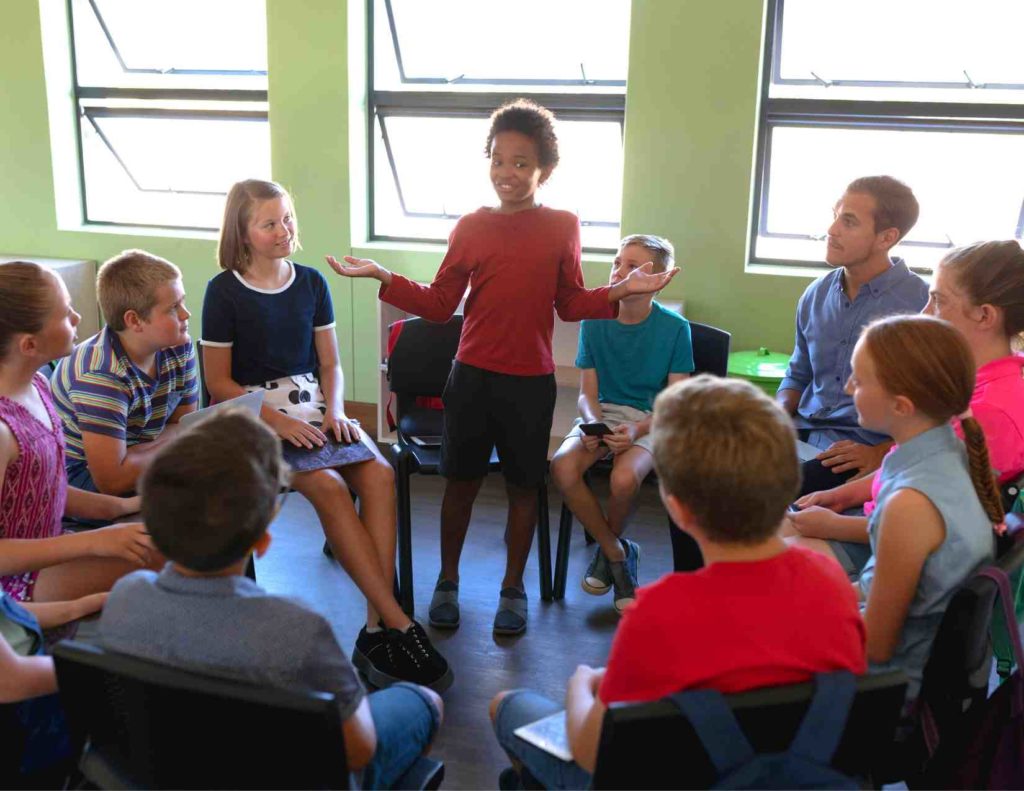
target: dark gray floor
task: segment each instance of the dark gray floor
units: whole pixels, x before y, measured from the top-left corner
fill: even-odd
[[[433,754],[446,763],[446,788],[497,788],[497,773],[508,763],[494,739],[487,717],[487,703],[498,690],[527,686],[561,700],[566,680],[579,662],[598,666],[604,664],[618,618],[611,606],[611,597],[590,597],[579,588],[579,579],[589,558],[578,522],[573,533],[566,600],[547,604],[540,601],[535,550],[527,570],[530,616],[528,632],[518,638],[494,638],[491,627],[504,565],[503,533],[506,504],[501,478],[493,475],[485,484],[478,501],[462,561],[460,595],[462,625],[451,634],[427,628],[455,671],[455,683],[444,696],[447,716]],[[258,582],[271,592],[298,596],[329,619],[343,648],[350,650],[365,617],[365,602],[342,568],[322,554],[323,537],[313,509],[299,494],[292,492],[272,529],[273,541],[269,553],[257,563]],[[439,567],[438,518],[443,481],[436,477],[413,477],[414,566],[417,619],[426,625],[426,610]],[[629,534],[641,543],[640,583],[653,581],[671,569],[671,554],[665,518],[654,486],[644,486]],[[560,498],[552,494],[550,505],[552,546],[556,539]]]

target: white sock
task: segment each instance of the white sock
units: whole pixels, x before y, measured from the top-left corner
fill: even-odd
[[[381,633],[384,630],[380,625],[372,626],[368,623],[365,628],[366,633],[371,634]]]

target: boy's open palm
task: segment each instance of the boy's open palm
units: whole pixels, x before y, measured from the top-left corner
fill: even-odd
[[[343,261],[339,261],[333,256],[326,256],[326,261],[336,273],[345,277],[358,278],[374,278],[387,285],[390,281],[390,272],[371,259],[358,258],[351,256],[344,256]]]
[[[147,565],[150,560],[150,554],[155,548],[142,522],[117,524],[93,530],[87,533],[92,542],[91,546],[93,555],[101,557],[110,557],[124,559],[141,566]]]
[[[676,267],[657,274],[652,273],[653,263],[649,261],[631,272],[623,281],[628,294],[636,294],[656,292],[665,287],[680,270]]]

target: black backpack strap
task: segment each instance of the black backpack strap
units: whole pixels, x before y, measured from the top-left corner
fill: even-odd
[[[722,694],[714,689],[699,689],[675,693],[667,697],[683,714],[689,721],[709,756],[719,778],[748,763],[755,758],[756,754]]]
[[[804,717],[789,748],[790,753],[821,764],[829,763],[837,750],[846,726],[851,706],[856,694],[856,681],[854,675],[848,671],[816,674],[814,693]]]

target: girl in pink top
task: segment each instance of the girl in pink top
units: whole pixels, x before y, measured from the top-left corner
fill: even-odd
[[[1024,355],[1013,353],[1013,343],[1024,331],[1024,250],[1017,241],[990,241],[952,250],[937,266],[928,302],[923,312],[948,321],[964,335],[978,368],[969,410],[984,430],[992,466],[1000,484],[1016,479],[1024,473]],[[796,502],[802,510],[790,519],[800,543],[834,555],[827,540],[867,543],[867,517],[871,514],[880,483],[877,474],[805,496]],[[864,504],[865,517],[843,516],[839,512]],[[953,429],[962,440],[963,434],[959,418],[953,418]]]
[[[120,498],[68,488],[64,464],[64,438],[45,377],[37,372],[50,361],[70,354],[80,316],[72,308],[64,283],[48,269],[34,263],[14,262],[0,265],[0,589],[26,606],[46,629],[99,610],[108,589],[125,573],[157,559],[142,524],[124,524],[72,534],[63,534],[60,521],[65,514],[95,520],[110,520],[139,510],[139,498]]]

